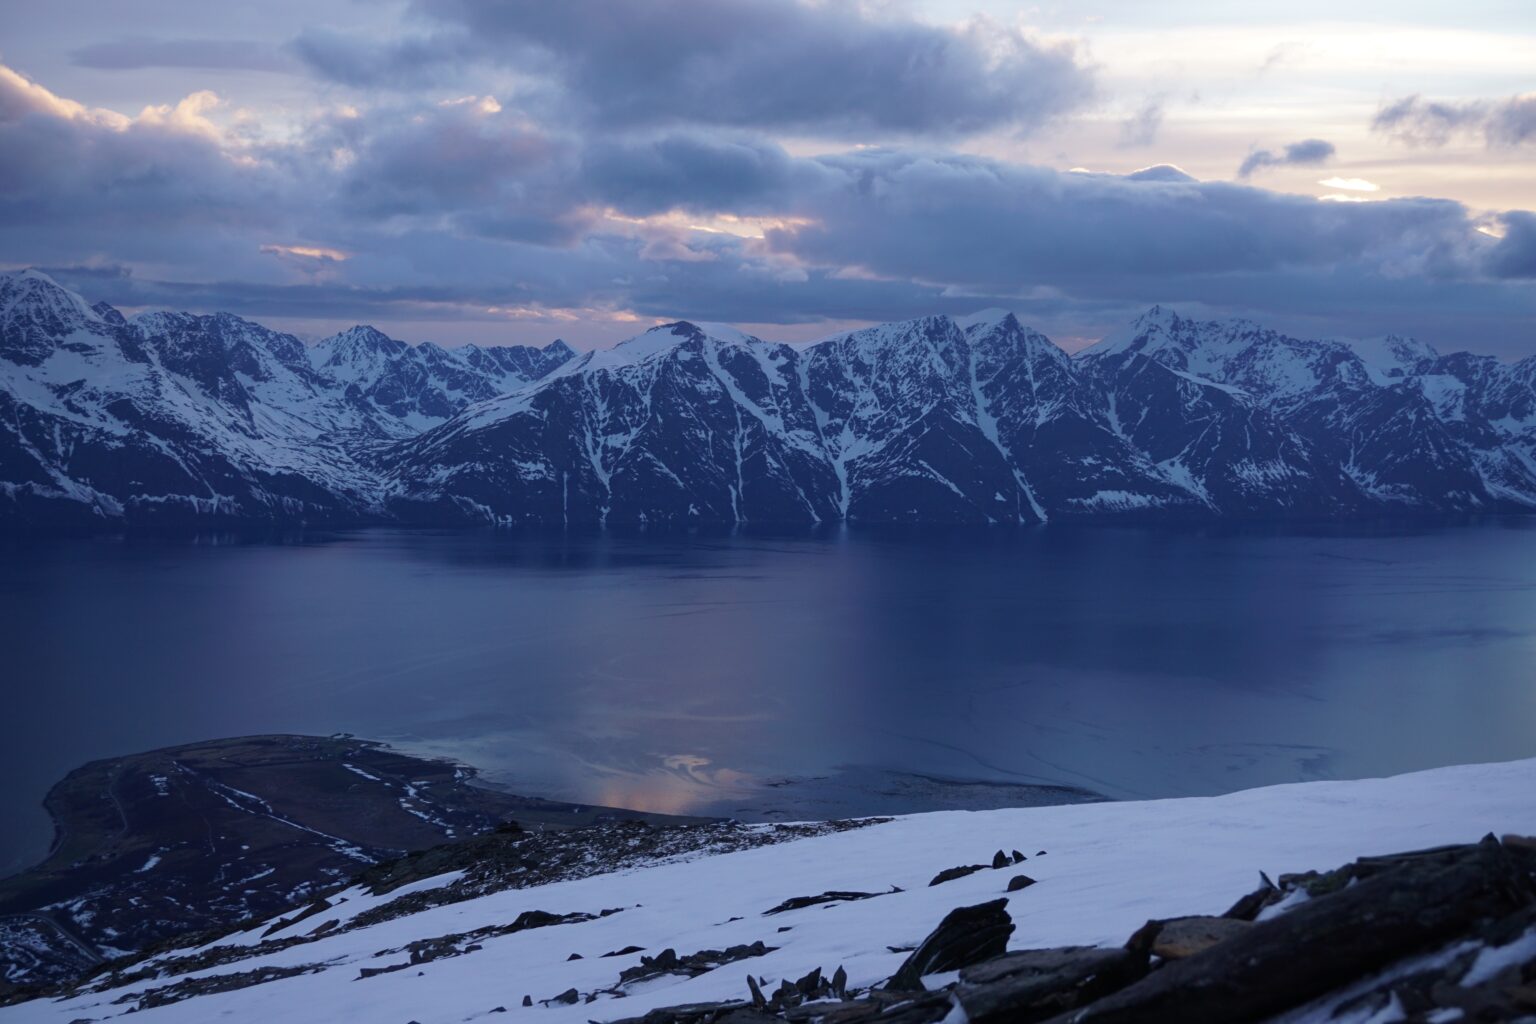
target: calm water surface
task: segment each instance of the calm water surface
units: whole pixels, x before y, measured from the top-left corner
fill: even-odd
[[[0,870],[19,867],[45,849],[50,829],[37,804],[56,778],[91,758],[220,736],[272,731],[354,733],[463,759],[519,792],[663,810],[765,817],[880,809],[881,769],[947,779],[1073,784],[1115,797],[1205,794],[1282,781],[1369,776],[1446,764],[1536,755],[1536,524],[1520,523],[1312,534],[1049,528],[1020,532],[794,537],[525,537],[373,531],[290,545],[102,541],[14,544],[0,549],[0,639],[5,649],[0,744]]]

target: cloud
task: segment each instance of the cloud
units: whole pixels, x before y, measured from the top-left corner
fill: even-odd
[[[1438,147],[1446,144],[1456,135],[1481,135],[1489,146],[1513,147],[1536,141],[1536,93],[1520,95],[1497,101],[1479,100],[1460,102],[1427,101],[1417,95],[1408,96],[1383,106],[1372,121],[1372,129],[1409,145]]]
[[[1159,164],[1142,168],[1125,175],[1127,180],[1138,181],[1183,182],[1191,183],[1198,180],[1174,164]]]
[[[1142,147],[1151,145],[1155,142],[1164,117],[1163,102],[1159,97],[1147,101],[1139,110],[1121,123],[1119,143],[1121,147]]]
[[[1366,192],[1375,192],[1380,190],[1380,186],[1368,180],[1360,178],[1347,178],[1335,176],[1316,182],[1321,186],[1349,191]]]
[[[619,5],[602,0],[563,0],[559,3],[484,4],[467,0],[416,0],[414,10],[434,31],[376,45],[340,33],[311,31],[296,39],[293,51],[319,75],[359,87],[449,80],[467,62],[498,64],[541,82],[545,101],[588,123],[629,129],[694,125],[846,136],[929,135],[947,137],[1001,128],[1024,132],[1086,103],[1093,95],[1093,76],[1067,43],[1046,43],[1012,27],[981,17],[961,26],[939,26],[851,0],[633,0]]]
[[[1316,320],[1320,334],[1439,329],[1536,346],[1532,215],[1506,213],[1497,239],[1460,204],[1428,198],[1338,205],[1233,182],[1199,181],[1169,164],[1120,175],[1069,172],[922,146],[872,147],[807,157],[753,132],[676,129],[594,133],[532,119],[505,93],[450,94],[453,103],[388,95],[371,106],[328,108],[271,140],[221,132],[202,93],[127,117],[87,108],[0,68],[0,250],[6,263],[65,267],[86,294],[120,304],[227,310],[257,317],[404,320],[505,319],[507,310],[594,310],[602,315],[777,323],[877,320],[1005,304],[1047,327],[1088,335],[1157,300]]]
[[[802,199],[803,226],[769,232],[772,245],[816,265],[858,266],[878,276],[1005,290],[1038,285],[1106,292],[1137,282],[1274,273],[1307,268],[1322,271],[1345,265],[1386,275],[1451,276],[1473,272],[1471,249],[1481,244],[1464,207],[1449,201],[1418,199],[1348,206],[1320,203],[1311,198],[1223,182],[1062,172],[965,155],[867,151],[817,161],[835,174],[835,184]]]
[[[0,64],[0,123],[19,121],[29,115],[41,115],[67,121],[90,122],[106,126],[120,127],[128,123],[128,118],[114,112],[88,108],[78,102],[61,97],[6,66]]]
[[[269,71],[293,71],[299,66],[293,57],[277,47],[249,40],[183,38],[179,39],[156,39],[134,36],[85,46],[70,52],[71,61],[75,66],[106,70],[133,70],[149,68],[183,68],[221,71],[235,69]]]
[[[1269,150],[1257,150],[1248,155],[1237,170],[1238,178],[1247,179],[1257,170],[1283,166],[1315,166],[1324,163],[1335,155],[1336,149],[1332,143],[1319,139],[1308,139],[1287,145],[1279,154]]]
[[[233,229],[243,218],[254,224],[275,214],[267,205],[279,183],[271,167],[265,168],[241,145],[225,137],[204,115],[219,102],[213,92],[197,92],[177,103],[145,107],[135,118],[93,109],[59,97],[8,68],[0,67],[0,224],[68,236],[96,238],[96,246],[106,245],[114,232],[127,227],[167,230],[187,221],[203,226],[226,218]]]
[[[1489,255],[1488,263],[1491,274],[1500,278],[1529,280],[1536,279],[1536,214],[1525,211],[1512,211],[1504,214],[1501,219],[1504,232]]]
[[[404,89],[441,85],[461,79],[466,63],[487,59],[483,43],[462,32],[437,33],[388,39],[372,39],[327,28],[308,29],[290,42],[288,50],[300,63],[322,78],[352,87]]]
[[[600,140],[589,146],[583,158],[582,179],[591,197],[627,213],[644,216],[672,209],[718,210],[761,209],[785,201],[798,171],[803,174],[810,165],[795,163],[783,148],[769,141],[752,137],[724,138],[687,134],[669,134],[649,139]]]

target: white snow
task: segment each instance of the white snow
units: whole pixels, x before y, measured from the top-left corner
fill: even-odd
[[[1416,362],[1423,359],[1434,359],[1438,354],[1432,346],[1418,340],[1394,335],[1367,338],[1342,338],[1337,340],[1348,346],[1365,364],[1371,372],[1373,380],[1381,383],[1410,371]]]
[[[998,325],[1013,313],[1009,310],[998,308],[989,308],[969,315],[954,318],[954,322],[963,330],[968,332],[973,328]]]
[[[137,1012],[134,1021],[325,1024],[336,1020],[450,1022],[478,1019],[499,1005],[532,1020],[561,1024],[639,1015],[652,1007],[744,996],[746,972],[776,981],[843,965],[856,986],[887,978],[904,957],[885,948],[920,941],[950,909],[999,897],[1012,874],[1026,872],[1039,883],[1009,898],[1016,927],[1010,948],[1120,943],[1149,918],[1222,911],[1258,884],[1258,875],[1331,868],[1361,856],[1476,840],[1488,832],[1536,832],[1536,760],[1440,769],[1387,779],[1296,784],[1205,798],[912,815],[867,828],[767,847],[498,893],[426,911],[203,972],[227,973],[265,966],[317,964],[320,972]],[[624,1000],[522,1009],[522,995],[544,1000],[574,986],[583,993],[610,987],[639,956],[604,958],[601,954],[630,944],[685,953],[760,940],[780,948],[766,956],[725,966],[695,979],[667,976],[637,987]],[[404,954],[375,955],[418,939],[511,922],[523,910],[594,912],[624,908],[605,918],[485,939],[477,952],[359,981],[358,969],[401,962]],[[0,1010],[0,1024],[116,1019],[133,1003],[114,1004],[124,989],[57,1001],[35,1001]],[[763,912],[787,898],[839,888],[881,893],[895,884],[903,892],[763,917]],[[1026,852],[1025,864],[928,887],[932,875],[955,864],[985,862],[997,848]],[[378,900],[353,889],[341,909],[347,916]],[[225,942],[248,945],[257,928]]]
[[[1536,955],[1536,928],[1531,928],[1517,939],[1500,947],[1489,947],[1482,950],[1460,983],[1464,986],[1470,987],[1484,983],[1508,967],[1519,965]]]
[[[384,515],[393,496],[434,493],[494,522],[516,517],[453,492],[457,483],[485,468],[459,456],[456,441],[512,418],[547,416],[549,390],[569,389],[580,410],[573,440],[603,487],[648,444],[652,395],[659,381],[692,383],[701,368],[718,380],[737,426],[726,442],[736,464],[713,467],[735,480],[731,506],[741,521],[743,481],[764,472],[798,495],[810,519],[833,498],[845,518],[864,494],[900,477],[928,477],[994,516],[996,506],[946,459],[921,466],[909,451],[931,414],[969,418],[1013,473],[1022,508],[1004,517],[1045,520],[1059,503],[1073,510],[1112,509],[1151,502],[1124,482],[1143,473],[1140,425],[1152,409],[1110,388],[1102,395],[1073,376],[1114,355],[1139,352],[1126,374],[1157,368],[1283,417],[1316,404],[1326,423],[1334,406],[1379,387],[1417,388],[1427,397],[1464,465],[1484,478],[1480,491],[1441,496],[1471,506],[1490,500],[1536,508],[1536,363],[1434,364],[1435,349],[1408,338],[1300,340],[1241,319],[1198,321],[1158,306],[1073,359],[996,308],[957,318],[935,316],[844,332],[805,346],[771,345],[727,324],[663,324],[610,348],[578,356],[558,348],[563,365],[538,381],[526,382],[510,349],[408,345],[362,325],[306,349],[293,337],[226,314],[142,313],[135,317],[145,355],[76,295],[37,272],[0,275],[0,325],[27,338],[40,321],[51,324],[18,362],[0,364],[0,397],[36,411],[43,426],[24,430],[25,415],[6,425],[22,457],[38,471],[28,484],[0,481],[0,500],[44,494],[78,500],[106,518],[154,504],[260,515],[268,507],[306,518],[307,501],[273,494],[275,480],[298,476],[315,483],[344,509]],[[1129,478],[1100,473],[1101,461],[1078,460],[1088,499],[1064,499],[1047,492],[1035,449],[1013,451],[1070,404],[1060,385],[1036,382],[1037,368],[1084,386],[1083,414],[1119,437]],[[102,493],[70,463],[76,452],[171,462],[185,476],[165,493]],[[1386,484],[1380,456],[1350,456],[1343,469],[1373,501],[1386,505],[1421,506],[1432,498],[1415,488]],[[1225,467],[1228,477],[1280,498],[1309,467],[1273,460]],[[1223,510],[1198,479],[1211,473],[1209,457],[1188,452],[1158,458],[1164,477],[1216,512]],[[174,368],[209,343],[225,348],[231,371],[215,385]],[[531,443],[501,466],[509,480],[555,481],[560,473]],[[363,452],[426,434],[408,470],[389,470]],[[812,494],[804,468],[819,465],[836,479],[837,495]],[[227,457],[249,484],[211,475],[203,452]],[[753,358],[769,382],[762,394],[741,352]],[[662,466],[661,475],[697,480],[688,466]],[[659,415],[695,412],[674,405],[686,386],[663,403]],[[704,336],[701,367],[693,356],[695,329]],[[471,405],[469,396],[498,395]]]

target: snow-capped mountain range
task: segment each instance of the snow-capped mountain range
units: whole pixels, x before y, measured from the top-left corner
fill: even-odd
[[[1318,518],[1410,513],[1536,510],[1536,356],[1514,364],[1467,353],[1444,355],[1413,339],[1300,340],[1244,320],[1194,321],[1157,306],[1119,333],[1072,357],[1004,311],[885,324],[798,346],[765,342],[721,324],[661,325],[610,349],[578,355],[559,340],[543,348],[410,345],[360,325],[308,348],[297,338],[228,314],[148,313],[130,318],[29,271],[0,276],[0,523],[14,527],[367,523],[624,524],[880,522],[1026,523],[1100,516]]]

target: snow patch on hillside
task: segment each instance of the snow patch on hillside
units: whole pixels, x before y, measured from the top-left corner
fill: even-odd
[[[815,967],[846,967],[851,985],[867,986],[888,977],[906,956],[886,948],[918,943],[950,909],[999,898],[1012,875],[1025,872],[1039,883],[1009,897],[1014,949],[1119,944],[1148,918],[1220,912],[1257,885],[1259,875],[1329,868],[1362,855],[1474,841],[1489,831],[1536,833],[1536,760],[1440,769],[1386,779],[1287,785],[1206,798],[914,815],[860,829],[767,847],[489,894],[200,972],[205,975],[269,968],[313,967],[310,973],[135,1012],[134,1021],[323,1024],[346,1019],[446,1024],[479,1019],[498,1008],[551,1024],[636,1016],[658,1006],[743,997],[747,970],[771,980],[799,977]],[[774,951],[691,978],[669,975],[631,987],[625,999],[521,1009],[522,996],[546,1000],[571,987],[584,994],[610,988],[639,955],[603,956],[630,945],[685,954],[760,940]],[[400,963],[407,942],[509,923],[527,910],[610,915],[484,939],[475,951],[365,979],[359,970]],[[0,1009],[0,1024],[116,1019],[134,1002],[115,999],[174,979],[157,979],[120,990]],[[930,887],[935,873],[958,864],[989,862],[994,850],[1021,850],[1027,862]],[[786,899],[832,890],[885,893],[855,902],[828,903],[769,916],[763,913]],[[262,925],[223,944],[250,943]],[[450,876],[415,887],[448,884]]]

